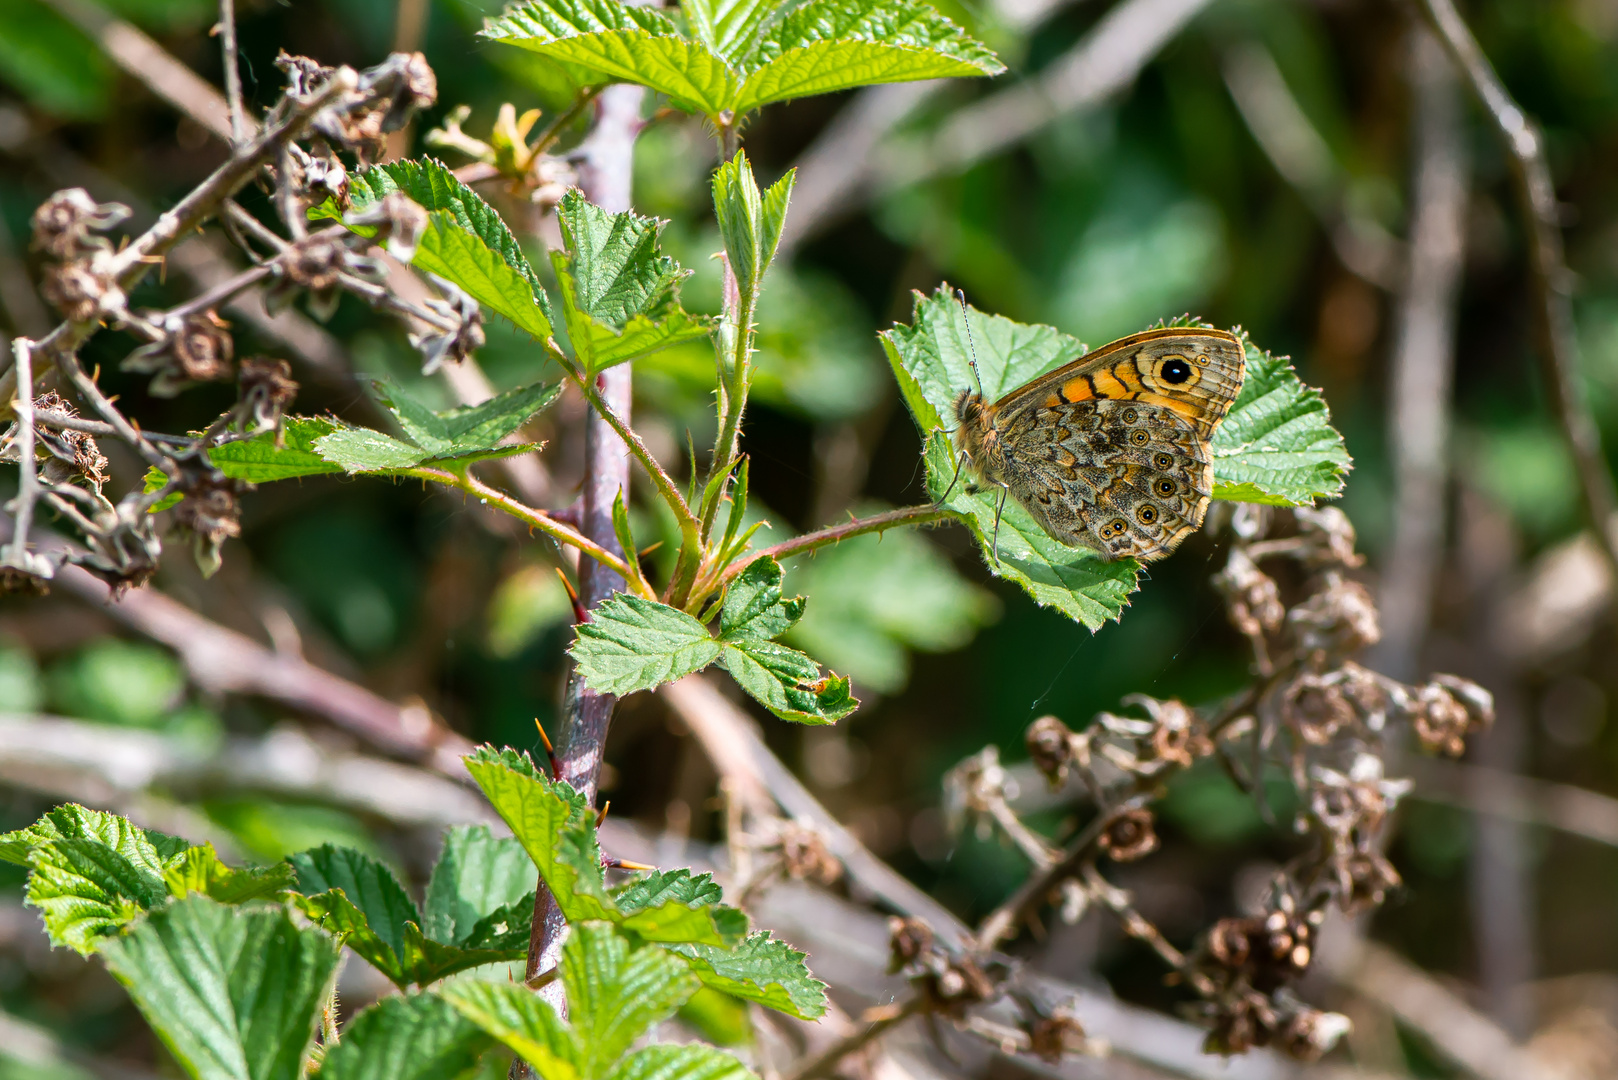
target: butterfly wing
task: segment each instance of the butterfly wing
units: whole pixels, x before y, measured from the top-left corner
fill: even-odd
[[[1111,558],[1131,556],[1147,561],[1165,555],[1202,523],[1214,480],[1208,440],[1240,390],[1245,364],[1240,340],[1222,331],[1170,328],[1130,336],[1029,383],[992,407],[1006,453],[1008,488],[1052,536],[1069,545],[1090,547]]]

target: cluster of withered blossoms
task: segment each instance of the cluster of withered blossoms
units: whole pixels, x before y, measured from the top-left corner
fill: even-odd
[[[0,525],[0,591],[42,591],[62,564],[79,564],[120,590],[143,582],[156,570],[162,547],[154,508],[178,501],[170,521],[189,541],[205,574],[217,569],[223,540],[239,534],[239,495],[247,488],[213,467],[208,451],[225,443],[273,432],[278,444],[298,386],[286,359],[239,355],[231,326],[217,311],[241,294],[259,288],[271,313],[303,296],[316,317],[327,316],[345,291],[408,320],[427,369],[465,357],[484,342],[478,304],[449,283],[433,280],[444,298],[415,303],[393,290],[392,269],[375,249],[378,244],[406,263],[430,222],[424,209],[397,191],[347,216],[346,225],[364,226],[364,237],[340,224],[310,233],[308,209],[332,201],[340,211],[349,206],[350,173],[342,154],[364,170],[380,155],[386,137],[436,98],[436,78],[420,54],[398,54],[361,73],[283,54],[277,62],[288,78],[285,93],[257,124],[245,117],[228,161],[145,232],[116,244],[106,234],[131,216],[123,205],[97,203],[82,188],[57,192],[33,215],[32,246],[43,254],[43,294],[65,321],[39,342],[19,340],[0,366],[0,459],[20,465],[21,484]],[[169,435],[146,430],[107,395],[77,357],[85,341],[104,326],[123,330],[143,342],[123,359],[121,368],[150,376],[149,392],[167,398],[206,382],[236,381],[237,401],[199,434]],[[216,219],[252,266],[166,311],[134,311],[127,302],[131,289],[174,243],[209,219]],[[109,464],[100,447],[110,438],[131,447],[142,471],[125,479],[122,496],[109,495]],[[283,232],[274,230],[233,201],[237,191],[256,180],[268,185]],[[74,541],[34,535],[36,510],[41,505],[76,534]]]
[[[1034,721],[1025,734],[1031,762],[1060,800],[1090,805],[1088,820],[1062,849],[1025,825],[1013,808],[1019,794],[1015,768],[1004,767],[992,746],[959,765],[946,780],[946,803],[957,828],[973,820],[983,836],[998,828],[1034,863],[1033,878],[980,928],[978,945],[992,950],[1045,903],[1056,902],[1063,917],[1074,922],[1095,906],[1112,910],[1127,933],[1149,944],[1171,969],[1168,977],[1196,994],[1190,1008],[1210,1026],[1207,1049],[1227,1054],[1270,1045],[1301,1059],[1319,1058],[1349,1029],[1347,1019],[1301,1002],[1292,988],[1315,960],[1318,933],[1330,909],[1353,915],[1380,904],[1401,879],[1383,852],[1391,812],[1411,782],[1385,777],[1385,752],[1393,741],[1410,737],[1428,752],[1460,754],[1467,737],[1491,725],[1491,695],[1470,681],[1443,674],[1420,686],[1405,685],[1363,667],[1354,657],[1380,638],[1378,614],[1369,590],[1352,576],[1361,565],[1350,521],[1336,508],[1281,511],[1244,504],[1228,515],[1232,544],[1224,567],[1214,578],[1232,623],[1253,646],[1253,680],[1241,693],[1209,709],[1134,694],[1123,702],[1144,715],[1101,714],[1078,732],[1051,715]],[[1296,788],[1299,853],[1273,878],[1259,911],[1219,921],[1184,951],[1138,912],[1129,893],[1109,882],[1100,867],[1144,858],[1160,845],[1151,806],[1172,777],[1204,759],[1213,760],[1269,812],[1262,780],[1280,770]],[[971,974],[996,970],[981,959],[926,962],[913,926],[895,927],[895,952],[940,1001],[987,999],[1005,988],[984,989]]]

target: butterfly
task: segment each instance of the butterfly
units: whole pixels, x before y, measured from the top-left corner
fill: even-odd
[[[1127,336],[1027,383],[990,405],[979,390],[963,390],[956,399],[956,447],[982,480],[1015,498],[1053,538],[1066,545],[1092,549],[1108,560],[1131,556],[1144,562],[1165,556],[1201,525],[1213,492],[1211,438],[1241,389],[1245,371],[1244,345],[1234,334],[1214,329],[1170,326]]]

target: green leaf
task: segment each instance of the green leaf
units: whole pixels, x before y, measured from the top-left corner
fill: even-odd
[[[802,596],[783,600],[782,593],[783,570],[773,557],[765,556],[752,561],[730,586],[726,594],[720,617],[721,640],[729,642],[747,638],[765,640],[777,637],[791,629],[804,616],[806,601]]]
[[[150,858],[146,848],[155,853],[159,867],[191,847],[190,843],[181,838],[136,826],[126,818],[73,803],[65,803],[48,811],[34,824],[0,835],[0,859],[19,865],[28,866],[28,854],[37,846],[61,839],[87,839],[111,846],[143,864]]]
[[[493,1043],[490,1037],[446,1000],[431,992],[385,998],[359,1013],[344,1028],[340,1041],[328,1050],[318,1074],[321,1080],[452,1080],[474,1068],[483,1052]]]
[[[297,889],[306,899],[303,905],[313,919],[322,920],[332,932],[345,935],[348,946],[402,987],[410,980],[404,968],[406,924],[421,920],[416,906],[389,868],[375,858],[355,850],[327,844],[288,857],[297,874]]]
[[[694,974],[708,987],[807,1020],[818,1019],[826,1010],[825,984],[814,978],[804,963],[804,954],[793,949],[785,942],[771,938],[767,932],[758,932],[735,948],[720,948],[704,945],[669,945],[665,947],[686,960]]]
[[[515,837],[495,837],[485,825],[455,826],[447,831],[443,851],[433,870],[426,890],[423,930],[429,939],[451,945],[464,945],[480,936],[482,942],[490,941],[491,929],[483,924],[493,916],[501,915],[508,907],[529,901],[539,879],[534,865]],[[523,922],[522,931],[526,934],[527,922]]]
[[[324,460],[349,473],[380,472],[410,468],[429,457],[429,451],[393,438],[380,432],[364,428],[345,428],[319,438],[313,445]]]
[[[292,417],[286,421],[284,446],[276,447],[274,431],[267,431],[249,439],[224,444],[209,451],[209,459],[228,477],[254,483],[259,483],[339,472],[340,468],[322,457],[315,447],[315,441],[340,429],[330,421],[322,418]]]
[[[336,940],[312,927],[298,927],[283,908],[232,908],[202,897],[190,897],[150,913],[123,936],[107,942],[101,950],[110,971],[121,982],[181,1067],[196,1080],[300,1080],[320,1009],[335,972],[340,951]]]
[[[582,1068],[582,1055],[571,1030],[540,996],[520,985],[488,981],[468,980],[445,986],[439,993],[458,1011],[533,1065],[542,1080],[588,1080]]]
[[[189,849],[167,864],[163,876],[170,892],[175,898],[182,898],[193,892],[200,893],[222,903],[235,904],[274,895],[292,888],[296,877],[293,867],[285,862],[265,867],[232,868],[220,860],[211,843]]]
[[[882,83],[938,78],[994,75],[1006,70],[991,51],[922,0],[815,0],[794,10],[763,36],[754,55],[748,59],[752,68],[731,107],[740,116],[768,103]]]
[[[593,815],[583,797],[568,784],[544,779],[525,757],[482,747],[465,759],[468,769],[533,861],[564,915],[571,923],[591,920],[614,923],[648,941],[700,942],[719,946],[742,933],[729,909],[711,907],[696,891],[669,884],[666,897],[630,892],[627,908],[620,906],[606,888]]]
[[[726,641],[720,660],[740,686],[779,718],[797,723],[818,724],[834,723],[855,710],[859,703],[851,694],[851,683],[847,677],[823,676],[819,665],[807,655],[775,642],[745,637]]]
[[[565,321],[575,355],[591,373],[709,333],[710,320],[686,313],[679,305],[679,285],[689,274],[674,259],[659,252],[658,236],[662,222],[627,212],[612,214],[590,203],[575,189],[565,195],[556,212],[567,251],[551,253],[562,294]]]
[[[646,877],[615,889],[611,893],[615,906],[626,916],[625,924],[649,939],[664,942],[705,942],[711,944],[735,945],[746,936],[749,921],[744,911],[721,904],[722,891],[709,874],[695,875],[683,868],[670,871],[655,871]],[[701,923],[679,917],[678,908],[703,912],[705,917]],[[659,925],[650,928],[648,914],[657,919]]]
[[[1229,414],[1211,439],[1215,472],[1214,498],[1277,505],[1313,505],[1318,498],[1333,498],[1340,495],[1352,462],[1340,434],[1331,426],[1329,409],[1319,390],[1303,385],[1286,357],[1277,357],[1259,349],[1243,334],[1247,368],[1243,387]]]
[[[878,83],[952,76],[993,75],[1005,69],[989,50],[921,0],[818,0],[784,14],[788,6],[748,0],[730,4],[704,1],[683,6],[696,39],[683,37],[674,21],[661,13],[608,0],[534,0],[486,22],[483,35],[564,62],[589,82],[635,82],[667,95],[679,107],[716,118],[727,109],[738,117],[766,103]]]
[[[102,945],[104,936],[115,933],[145,911],[168,899],[169,894],[156,853],[132,825],[130,831],[113,846],[96,839],[59,839],[33,848],[29,856],[30,873],[26,893],[27,904],[39,909],[46,930],[54,944],[64,945],[86,956]]]
[[[746,296],[757,297],[765,273],[774,257],[780,239],[796,170],[791,170],[765,194],[761,195],[745,152],[738,152],[734,158],[717,169],[712,180],[713,200],[719,227],[729,261],[740,290]]]
[[[734,67],[755,49],[760,32],[777,18],[782,7],[777,0],[686,0],[680,6],[695,37]]]
[[[621,81],[641,84],[668,96],[679,108],[712,116],[729,107],[739,88],[739,76],[703,44],[684,38],[668,15],[651,8],[624,5],[613,0],[539,0],[510,7],[500,17],[486,20],[482,37],[517,46],[572,66],[591,83]]]
[[[442,422],[456,453],[492,448],[538,413],[551,405],[561,395],[563,383],[558,380],[548,383],[538,382],[505,391],[479,404],[459,407],[435,414]]]
[[[630,940],[609,924],[583,923],[573,926],[562,950],[561,972],[569,1006],[569,1020],[581,1051],[581,1064],[586,1076],[603,1077],[612,1066],[649,1027],[670,1017],[701,985],[685,964],[656,945],[631,949]]]
[[[576,639],[569,650],[587,684],[598,692],[622,696],[670,682],[705,668],[719,657],[720,647],[699,620],[666,604],[617,592],[593,609],[591,621],[578,625]]]
[[[694,1043],[681,1044],[656,1044],[622,1058],[607,1075],[606,1080],[748,1080],[755,1075],[735,1056],[717,1048]]]
[[[430,212],[430,226],[423,236],[412,264],[454,282],[484,305],[511,320],[517,326],[541,339],[550,335],[552,322],[547,295],[518,243],[498,213],[437,160],[428,157],[418,161],[398,161],[377,166],[351,177],[350,197],[353,209],[362,210],[395,191],[401,191]],[[342,213],[332,202],[311,210],[311,216],[341,219]]]
[[[485,746],[464,758],[469,771],[528,854],[567,920],[610,919],[618,914],[607,894],[594,829],[594,815],[583,795],[564,782],[552,782],[542,776],[527,758],[509,750],[497,751]]]

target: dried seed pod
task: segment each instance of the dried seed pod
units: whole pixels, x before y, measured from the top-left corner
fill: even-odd
[[[111,251],[111,243],[104,238],[91,236],[91,231],[108,229],[126,219],[130,213],[129,208],[117,203],[97,204],[83,188],[73,188],[57,192],[37,208],[32,217],[32,246],[54,259],[65,262],[77,260],[100,251]]]
[[[1454,757],[1460,757],[1465,752],[1465,738],[1473,729],[1473,716],[1445,685],[1435,682],[1419,688],[1414,701],[1411,716],[1413,727],[1425,750]]]
[[[181,487],[184,497],[174,510],[176,524],[192,536],[194,558],[204,577],[211,577],[221,566],[221,549],[225,540],[241,535],[239,493],[252,489],[252,485],[228,478],[204,460],[198,468],[182,466]]]
[[[286,410],[294,399],[300,385],[291,378],[291,368],[288,361],[261,357],[242,359],[238,374],[238,400],[235,423],[239,430],[276,430],[278,444],[282,441]]]
[[[1240,547],[1232,547],[1225,568],[1212,579],[1215,587],[1225,596],[1228,616],[1234,627],[1245,636],[1256,640],[1279,629],[1286,613],[1280,599],[1279,589],[1273,578],[1263,572]]]
[[[1274,1041],[1278,1048],[1294,1059],[1307,1062],[1315,1061],[1334,1048],[1341,1038],[1352,1030],[1352,1022],[1341,1014],[1322,1011],[1301,1006],[1293,1015],[1284,1021]]]
[[[1293,516],[1298,526],[1300,537],[1311,545],[1305,559],[1315,565],[1338,565],[1348,568],[1356,568],[1364,564],[1364,556],[1356,552],[1356,532],[1350,519],[1339,507],[1328,506],[1323,508],[1298,507],[1293,509]]]
[[[1098,843],[1103,852],[1116,862],[1128,862],[1144,857],[1156,849],[1159,842],[1155,832],[1153,815],[1149,808],[1139,807],[1126,810],[1111,818],[1098,839]]]
[[[375,242],[387,245],[389,253],[402,262],[409,263],[414,257],[415,251],[428,224],[428,213],[422,206],[401,191],[394,191],[361,210],[351,212],[344,217],[345,225],[376,226]]]
[[[1053,789],[1060,788],[1066,780],[1074,755],[1074,745],[1075,733],[1055,716],[1045,716],[1037,719],[1029,726],[1025,734],[1025,742],[1034,765],[1047,779]]]
[[[1344,577],[1335,570],[1322,575],[1320,589],[1288,612],[1287,620],[1301,648],[1306,651],[1320,651],[1342,656],[1350,655],[1380,641],[1380,622],[1375,600],[1365,586]]]
[[[1290,683],[1281,695],[1280,712],[1282,722],[1304,742],[1316,746],[1325,746],[1341,730],[1352,725],[1357,717],[1357,711],[1344,692],[1339,680],[1304,673]]]
[[[230,377],[234,346],[228,324],[211,311],[167,319],[163,325],[164,337],[132,352],[121,364],[122,370],[153,374],[148,390],[156,397],[171,397],[195,383],[221,380]]]
[[[49,266],[45,268],[41,290],[46,301],[71,322],[90,322],[115,313],[125,311],[126,296],[101,259],[90,259]]]
[[[53,413],[77,418],[78,412],[54,390],[35,398],[36,422],[36,447],[48,455],[40,470],[43,479],[53,485],[83,478],[99,493],[108,478],[109,461],[101,452],[93,435],[70,428],[52,428],[39,413]],[[15,424],[0,437],[0,457],[10,448],[16,429]]]

